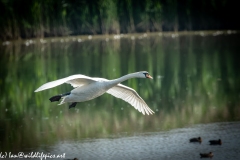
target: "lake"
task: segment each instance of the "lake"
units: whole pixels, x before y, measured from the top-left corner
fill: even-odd
[[[186,158],[178,148],[182,146],[184,153],[188,149],[187,155],[191,157],[192,151],[198,158],[200,152],[204,152],[204,145],[207,152],[209,146],[204,144],[192,146],[188,142],[189,138],[201,136],[207,139],[217,139],[222,137],[223,143],[222,148],[212,150],[215,157],[221,150],[226,150],[233,159],[240,156],[239,149],[234,145],[235,136],[239,145],[239,137],[236,133],[235,127],[240,125],[240,74],[239,70],[240,36],[238,32],[232,31],[215,31],[217,32],[163,33],[120,35],[103,37],[99,36],[85,36],[36,39],[11,42],[3,42],[0,46],[1,55],[0,84],[0,153],[16,153],[22,152],[26,153],[37,152],[56,154],[66,153],[65,158],[94,159],[112,159],[116,158],[123,159],[157,159]],[[144,70],[148,71],[154,80],[144,79],[133,79],[123,82],[123,84],[135,89],[155,113],[154,115],[143,115],[126,102],[106,94],[93,100],[77,104],[76,108],[69,109],[67,104],[50,103],[49,98],[55,95],[68,92],[72,89],[70,85],[65,84],[55,88],[36,93],[33,91],[46,82],[66,77],[75,74],[82,74],[93,77],[100,77],[110,79],[114,79],[130,73]],[[224,143],[229,139],[227,144],[236,149],[234,151],[228,150]],[[213,130],[219,125],[226,126],[223,130]],[[210,128],[208,133],[199,132],[206,128]],[[229,130],[233,134],[227,134],[224,130]],[[164,150],[158,154],[155,149]],[[176,140],[177,146],[172,145]],[[94,154],[91,149],[96,150]],[[144,149],[148,146],[149,150]],[[174,155],[175,150],[178,154]],[[135,153],[139,150],[139,154]]]

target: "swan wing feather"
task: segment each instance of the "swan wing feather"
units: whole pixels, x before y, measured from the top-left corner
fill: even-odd
[[[111,88],[107,91],[107,93],[113,95],[113,96],[121,99],[127,102],[133,106],[137,110],[145,115],[145,113],[149,115],[154,113],[155,112],[151,110],[145,102],[138,94],[135,90],[131,88],[121,84],[119,84]]]
[[[45,84],[44,84],[34,91],[37,92],[48,89],[58,86],[64,83],[66,83],[70,84],[74,87],[79,87],[90,83],[95,82],[98,80],[84,75],[79,74],[77,75],[73,75],[68,77],[53,81],[49,82]]]

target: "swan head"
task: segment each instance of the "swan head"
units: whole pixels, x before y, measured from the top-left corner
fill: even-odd
[[[147,71],[140,71],[142,72],[137,72],[139,73],[139,77],[142,78],[146,78],[153,79]]]

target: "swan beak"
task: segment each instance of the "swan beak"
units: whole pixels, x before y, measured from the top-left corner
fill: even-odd
[[[147,73],[146,77],[152,79],[154,78],[152,77],[148,74]]]

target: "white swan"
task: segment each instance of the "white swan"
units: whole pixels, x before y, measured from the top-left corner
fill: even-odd
[[[131,78],[148,78],[153,79],[149,74],[149,73],[145,71],[141,71],[141,72],[132,73],[121,77],[117,79],[109,80],[102,78],[94,78],[79,74],[78,75],[74,75],[47,83],[35,90],[35,92],[38,92],[47,89],[55,87],[64,83],[66,83],[70,84],[75,88],[71,92],[59,95],[54,96],[49,99],[52,103],[54,101],[58,101],[61,99],[60,105],[66,102],[71,102],[71,104],[68,108],[75,107],[77,103],[77,102],[81,102],[90,100],[102,95],[106,92],[129,103],[130,104],[136,109],[140,112],[144,114],[152,114],[154,113],[148,106],[145,102],[138,94],[135,90],[131,88],[121,84],[120,83]]]

